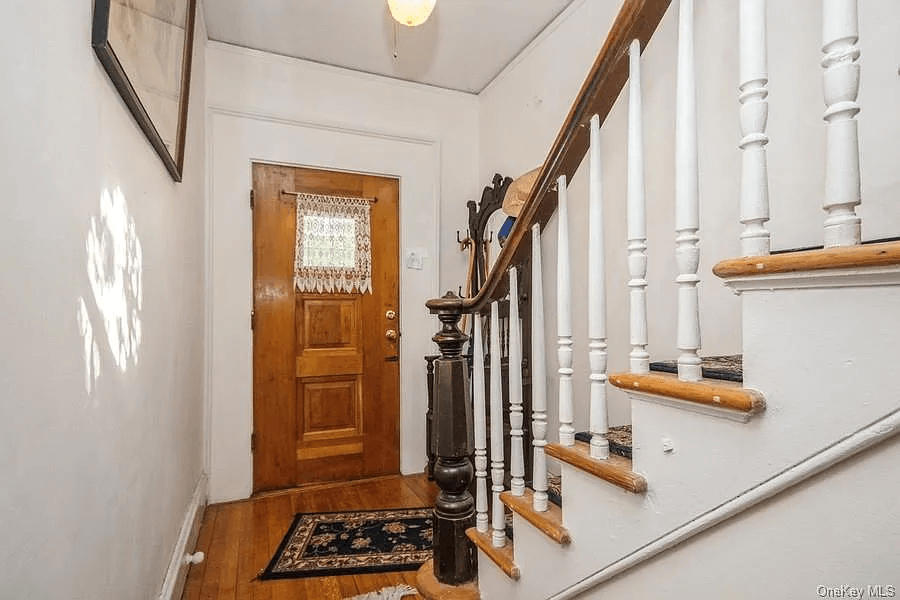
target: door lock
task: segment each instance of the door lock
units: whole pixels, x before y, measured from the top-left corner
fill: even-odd
[[[396,312],[393,310],[387,310],[385,314],[386,319],[390,320],[394,320],[396,317]]]
[[[391,341],[396,341],[398,338],[398,333],[395,329],[390,329],[386,331],[385,335],[386,339],[390,340]]]

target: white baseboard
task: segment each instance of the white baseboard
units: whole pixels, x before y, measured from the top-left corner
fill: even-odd
[[[174,550],[172,555],[158,600],[180,600],[183,590],[187,574],[187,564],[183,561],[186,554],[193,551],[197,540],[202,517],[208,497],[207,473],[201,473],[185,515]]]

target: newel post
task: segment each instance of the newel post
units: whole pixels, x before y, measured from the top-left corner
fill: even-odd
[[[462,312],[462,299],[449,291],[443,298],[427,302],[428,308],[437,315],[443,327],[433,338],[443,353],[435,362],[434,403],[434,447],[437,457],[434,469],[434,478],[440,490],[434,509],[433,564],[435,578],[442,584],[457,585],[473,581],[477,574],[476,551],[464,532],[475,525],[475,504],[469,489],[475,471],[470,458],[474,451],[473,414],[471,403],[468,368],[465,358],[461,356],[463,344],[469,339],[458,327]]]

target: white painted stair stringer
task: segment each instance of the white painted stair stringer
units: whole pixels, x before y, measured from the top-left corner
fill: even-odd
[[[896,482],[892,477],[899,447],[895,440],[900,429],[900,413],[898,409],[811,457],[775,475],[768,480],[616,561],[550,598],[556,600],[579,598],[596,587],[705,531],[739,516],[749,515],[751,523],[770,515],[746,512],[772,498],[776,504],[771,510],[789,511],[787,521],[782,513],[763,525],[748,538],[729,537],[725,548],[713,549],[711,557],[691,556],[691,562],[702,564],[703,575],[693,574],[677,583],[716,597],[743,598],[774,597],[764,589],[774,587],[779,597],[798,597],[813,589],[822,598],[823,581],[873,581],[862,585],[869,595],[872,585],[887,591],[887,595],[870,595],[876,597],[893,597],[898,586],[892,583],[896,575],[895,556],[884,548],[896,548],[896,540],[900,540],[896,506],[889,501],[896,493]],[[877,445],[877,449],[844,469],[835,469],[819,478],[812,478]],[[800,520],[810,521],[798,539],[791,539],[798,532],[787,532]],[[713,567],[724,555],[734,570]],[[754,585],[740,583],[749,573]],[[787,564],[772,564],[771,555]],[[667,594],[672,595],[673,585],[665,585]],[[846,534],[836,532],[845,523]],[[726,530],[725,534],[735,536],[734,530]],[[840,523],[822,526],[836,519]],[[721,576],[709,578],[713,571]],[[765,540],[760,553],[760,540]]]
[[[574,538],[569,548],[558,548],[525,522],[516,521],[516,562],[523,575],[512,589],[506,581],[481,578],[484,598],[545,598],[646,545],[764,482],[900,406],[900,394],[884,383],[898,380],[900,369],[893,359],[897,338],[884,332],[900,332],[900,311],[888,309],[900,305],[900,281],[897,273],[882,272],[875,286],[869,276],[865,285],[840,286],[831,278],[820,290],[805,280],[799,289],[787,281],[781,290],[769,279],[764,290],[743,288],[745,385],[765,391],[768,410],[745,425],[637,400],[633,402],[635,470],[648,478],[648,494],[635,496],[566,465],[563,470],[564,522]],[[859,279],[859,273],[848,275],[848,281]]]

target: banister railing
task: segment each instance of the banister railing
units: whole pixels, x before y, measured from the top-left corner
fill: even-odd
[[[596,59],[579,92],[543,164],[534,186],[506,242],[484,284],[474,297],[467,299],[442,298],[429,300],[426,304],[431,310],[456,308],[462,313],[485,312],[490,301],[504,296],[507,291],[505,273],[510,266],[521,265],[530,251],[531,227],[538,222],[543,227],[556,210],[557,202],[555,186],[558,177],[564,174],[569,182],[589,150],[589,123],[593,115],[599,115],[601,122],[606,118],[628,80],[629,62],[629,47],[634,40],[640,40],[641,48],[645,48],[672,0],[625,0]]]
[[[540,232],[555,212],[558,218],[556,309],[558,441],[550,449],[576,451],[593,465],[610,466],[607,387],[606,266],[600,144],[601,125],[629,81],[626,210],[627,247],[615,254],[628,262],[630,367],[632,384],[649,394],[660,376],[649,375],[647,290],[648,236],[642,129],[641,54],[670,4],[670,0],[625,0],[606,40],[562,126],[502,252],[474,298],[462,299],[451,293],[425,303],[444,325],[435,338],[444,355],[436,361],[435,404],[435,478],[441,490],[435,505],[434,576],[444,584],[458,584],[475,579],[475,555],[464,533],[490,556],[508,557],[507,536],[504,503],[521,510],[524,496],[530,498],[534,513],[557,511],[548,506],[546,345]],[[738,98],[742,163],[740,193],[741,252],[754,261],[716,267],[719,276],[755,275],[846,265],[861,237],[861,219],[855,209],[861,203],[858,103],[860,67],[858,0],[823,0],[822,62],[825,132],[824,240],[826,248],[847,247],[786,261],[770,256],[768,159],[766,155],[768,103],[767,21],[765,0],[739,0],[739,63]],[[676,321],[679,381],[701,382],[700,272],[700,169],[697,90],[694,42],[695,0],[678,1],[674,168]],[[572,282],[581,275],[570,268],[570,214],[566,187],[590,150],[587,269],[590,446],[574,429]],[[474,446],[477,508],[471,497],[473,443],[470,371],[460,353],[466,338],[456,323],[467,312],[477,315],[472,349],[476,390]],[[485,390],[485,356],[491,355],[490,390]],[[530,331],[519,321],[520,303],[531,320]],[[533,446],[533,470],[525,466],[526,445]],[[501,358],[508,358],[506,386],[501,381]],[[533,443],[524,440],[530,411]],[[771,271],[772,263],[780,261],[784,269]],[[491,481],[488,488],[488,445]],[[507,471],[510,491],[504,492]],[[878,248],[884,254],[897,248]],[[489,336],[484,332],[490,314]]]
[[[557,209],[556,180],[570,181],[587,153],[590,145],[590,120],[596,117],[601,122],[607,117],[629,78],[629,49],[635,41],[645,48],[672,0],[625,0],[596,59],[559,132],[507,241],[485,281],[474,297],[465,300],[451,293],[441,298],[429,300],[425,305],[440,317],[444,329],[435,337],[444,355],[436,360],[437,388],[442,392],[435,394],[434,421],[437,455],[434,476],[441,491],[435,503],[434,577],[441,583],[455,585],[474,580],[476,576],[474,553],[470,542],[463,533],[467,527],[476,527],[475,504],[468,490],[474,470],[468,458],[475,450],[472,431],[465,433],[461,427],[472,423],[472,407],[467,375],[461,368],[460,348],[466,337],[457,327],[461,314],[471,313],[486,314],[490,303],[506,295],[508,290],[507,274],[511,267],[521,269],[531,253],[532,230],[536,224],[542,229]],[[484,461],[479,459],[479,473],[486,472]],[[495,511],[495,535],[501,523]],[[495,499],[494,511],[502,510]],[[479,439],[479,450],[483,451],[483,442]]]

